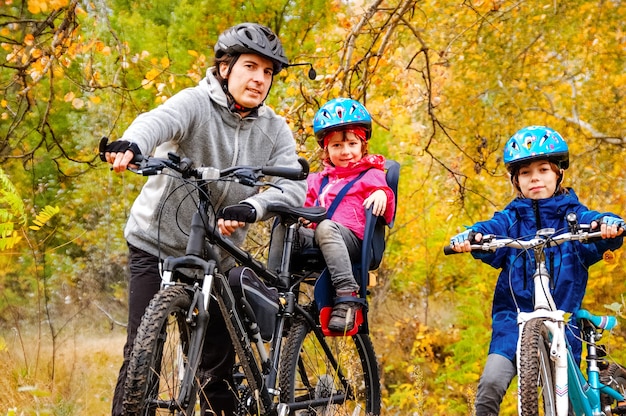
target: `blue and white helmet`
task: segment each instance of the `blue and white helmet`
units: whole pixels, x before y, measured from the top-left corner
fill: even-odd
[[[554,130],[550,128],[542,126],[528,126],[515,133],[507,142],[504,149],[504,163],[509,173],[513,173],[520,164],[540,160],[546,159],[555,164],[561,169],[567,169],[569,166],[569,153],[567,144],[560,134]]]
[[[317,112],[314,118],[313,125],[314,133],[321,147],[323,147],[322,142],[327,133],[332,131],[349,127],[364,127],[366,134],[366,142],[371,136],[371,128],[372,120],[370,115],[366,108],[356,100],[345,98],[336,98],[325,103]]]

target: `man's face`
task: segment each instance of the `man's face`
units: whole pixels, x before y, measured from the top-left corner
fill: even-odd
[[[227,80],[228,85],[228,89],[237,104],[247,108],[253,108],[261,104],[265,99],[272,84],[273,72],[273,62],[267,58],[254,54],[241,54],[228,75],[226,63],[220,66],[220,72],[223,78]]]

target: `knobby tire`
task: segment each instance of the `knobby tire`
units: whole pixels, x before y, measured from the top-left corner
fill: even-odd
[[[626,396],[626,368],[616,363],[611,362],[606,369],[600,371],[600,381],[604,384],[619,392],[624,396]],[[611,407],[616,404],[613,398],[605,394],[601,394],[601,401],[603,410],[607,406]],[[624,414],[622,413],[614,413],[617,414]]]
[[[527,322],[521,334],[519,387],[521,416],[556,416],[556,400],[554,382],[554,363],[550,358],[549,352],[550,348],[549,333],[540,317]]]
[[[361,333],[351,337],[324,337],[330,348],[340,369],[333,368],[319,341],[307,322],[302,318],[297,318],[294,322],[285,343],[280,363],[279,382],[281,393],[281,402],[290,403],[314,399],[321,399],[340,394],[346,396],[339,404],[323,403],[318,406],[291,412],[290,415],[322,415],[326,416],[335,415],[371,415],[375,416],[380,415],[381,401],[379,374],[375,353],[369,335]],[[339,374],[342,374],[347,383],[340,380]]]
[[[187,357],[191,332],[185,320],[191,304],[191,299],[184,289],[179,287],[171,287],[158,293],[149,304],[140,324],[130,359],[125,385],[124,408],[126,416],[184,415],[193,415],[198,384],[195,378],[191,387],[191,400],[186,404],[180,403],[181,378],[188,363]]]

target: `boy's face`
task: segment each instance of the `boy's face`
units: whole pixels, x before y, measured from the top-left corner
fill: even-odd
[[[328,142],[326,149],[325,149],[332,164],[338,167],[347,167],[349,163],[354,163],[359,161],[363,156],[363,141],[352,132],[340,131],[335,131],[330,133],[324,140]]]
[[[271,60],[256,54],[241,54],[229,73],[227,73],[228,64],[224,64],[220,67],[221,75],[228,81],[228,90],[233,97],[236,103],[247,108],[253,108],[261,104],[265,99],[272,84],[273,72],[273,64]]]
[[[532,199],[543,199],[552,197],[555,193],[558,182],[559,176],[551,164],[546,160],[541,161],[535,161],[520,167],[517,176],[519,188],[524,197]]]

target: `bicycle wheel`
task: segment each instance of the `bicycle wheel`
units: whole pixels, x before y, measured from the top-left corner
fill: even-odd
[[[369,334],[360,334],[350,337],[323,337],[321,342],[304,319],[301,317],[296,319],[287,337],[280,362],[279,381],[281,392],[281,403],[297,403],[291,407],[291,415],[307,416],[312,415],[379,415],[381,406],[380,383],[377,362]],[[323,342],[329,347],[330,356],[323,350]],[[303,402],[315,400],[307,405]]]
[[[556,416],[556,400],[554,384],[554,363],[550,358],[549,351],[550,347],[548,330],[543,323],[543,319],[538,318],[527,321],[521,335],[519,387],[521,415],[532,416],[539,415]]]
[[[151,301],[142,319],[131,355],[125,384],[124,401],[124,408],[126,416],[185,415],[193,415],[198,387],[195,379],[187,399],[180,397],[182,379],[188,362],[187,358],[190,336],[190,329],[186,322],[186,318],[191,302],[187,293],[181,287],[174,287],[158,293]]]
[[[600,382],[612,388],[626,397],[626,368],[616,363],[611,362],[606,369],[600,370]],[[602,409],[608,406],[612,406],[615,404],[615,400],[606,394],[601,394]]]

